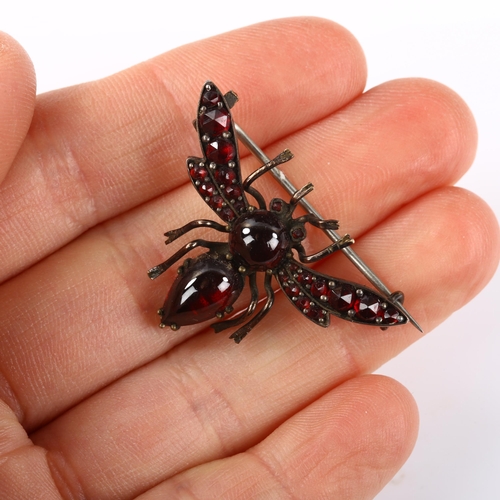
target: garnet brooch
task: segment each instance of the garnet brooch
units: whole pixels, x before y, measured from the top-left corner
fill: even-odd
[[[194,123],[199,135],[203,158],[191,157],[187,159],[188,174],[196,191],[225,224],[205,219],[191,221],[184,226],[165,233],[167,245],[195,228],[207,227],[228,235],[226,242],[216,242],[197,239],[188,243],[167,260],[149,270],[148,276],[154,280],[194,248],[201,247],[209,250],[194,258],[187,258],[178,269],[178,276],[174,282],[162,308],[157,312],[161,317],[160,327],[170,326],[175,331],[181,326],[199,323],[231,313],[247,279],[250,285],[251,297],[249,305],[239,315],[210,325],[218,332],[241,325],[230,337],[238,343],[263,319],[273,305],[274,299],[272,281],[273,275],[293,307],[303,316],[320,326],[328,327],[331,315],[353,322],[385,328],[410,322],[420,328],[402,305],[403,294],[399,292],[382,294],[362,285],[322,274],[306,266],[354,243],[348,234],[340,238],[334,231],[338,228],[338,221],[322,219],[313,213],[293,218],[297,204],[314,188],[311,183],[298,190],[293,189],[291,199],[287,201],[275,197],[268,205],[253,184],[261,176],[294,157],[287,149],[242,180],[239,161],[237,139],[243,135],[247,145],[262,158],[267,158],[233,121],[230,110],[239,98],[231,91],[223,95],[211,81],[203,86],[199,102],[197,118]],[[301,242],[307,237],[306,224],[320,228],[330,235],[334,234],[334,243],[314,254],[308,256]],[[264,285],[267,298],[262,308],[254,314],[259,298],[256,277],[257,272],[265,272]],[[253,197],[257,206],[251,204],[246,195]],[[370,271],[361,260],[361,267]]]

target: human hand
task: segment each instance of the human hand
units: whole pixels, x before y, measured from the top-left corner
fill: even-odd
[[[387,483],[408,456],[416,436],[417,416],[414,401],[404,388],[388,378],[366,375],[417,339],[420,334],[410,325],[383,331],[336,320],[324,331],[297,315],[279,294],[271,312],[239,346],[204,325],[173,332],[157,328],[159,307],[173,277],[174,269],[152,284],[145,271],[172,253],[162,245],[162,234],[197,217],[213,216],[187,180],[185,157],[199,154],[199,143],[191,124],[200,86],[207,78],[241,95],[233,115],[261,147],[269,146],[270,156],[288,146],[296,157],[283,168],[298,186],[311,181],[317,186],[309,199],[326,216],[340,220],[341,230],[356,236],[356,249],[393,288],[405,291],[407,307],[427,332],[472,298],[490,278],[498,262],[498,225],[488,208],[475,195],[450,186],[465,172],[475,155],[475,124],[466,106],[452,91],[426,80],[394,80],[362,94],[366,73],[362,52],[350,34],[328,21],[295,19],[262,24],[183,47],[107,79],[34,97],[34,77],[27,57],[13,41],[2,35],[0,55],[0,171],[8,173],[0,189],[0,397],[0,498],[45,499],[65,497],[106,498],[201,498],[371,498]],[[354,267],[341,255],[325,259],[317,268],[329,275],[361,281]],[[281,191],[272,179],[264,177],[258,183],[267,200]],[[246,156],[242,167],[247,174],[259,165]]]

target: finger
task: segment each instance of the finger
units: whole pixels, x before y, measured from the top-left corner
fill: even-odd
[[[43,449],[37,447],[31,442],[10,408],[0,399],[0,491],[2,500],[38,499],[57,500],[61,498],[54,484],[46,459],[46,455]]]
[[[468,170],[475,156],[477,144],[477,132],[474,118],[463,100],[450,89],[436,82],[422,79],[403,79],[388,82],[371,89],[328,118],[280,141],[274,147],[278,150],[288,147],[296,152],[295,159],[283,168],[298,188],[310,181],[317,187],[307,199],[327,217],[333,216],[340,221],[341,229],[358,236],[402,206],[437,187],[454,184]],[[276,183],[268,176],[260,183],[267,199],[276,196]]]
[[[0,184],[1,184],[21,146],[30,125],[34,109],[36,84],[34,70],[30,59],[20,45],[7,34],[0,32]],[[0,198],[2,198],[2,193],[0,189]]]
[[[177,475],[140,496],[138,500],[173,498],[182,492],[185,497],[202,498],[207,490],[215,498],[339,498],[372,499],[402,466],[412,449],[417,435],[418,417],[416,406],[410,394],[401,386],[392,380],[375,376],[354,379],[343,384],[289,419],[256,446],[235,456],[204,464]]]
[[[409,324],[384,331],[337,320],[334,327],[325,331],[314,327],[290,308],[290,304],[280,295],[266,321],[266,327],[257,329],[239,347],[208,332],[193,337],[157,360],[130,374],[93,396],[33,435],[34,442],[63,457],[65,465],[84,485],[100,485],[100,496],[104,497],[112,491],[119,495],[139,483],[147,487],[195,465],[235,454],[255,444],[285,419],[344,381],[376,368],[417,339],[421,334]],[[370,259],[383,276],[394,276],[397,287],[408,291],[406,302],[427,331],[472,297],[491,275],[499,252],[498,228],[493,216],[481,201],[461,190],[448,188],[437,190],[411,204],[364,237],[381,253],[371,254]],[[408,230],[419,220],[426,220],[429,233],[441,235],[430,246],[428,235]],[[332,259],[319,268],[332,276],[331,264],[342,274],[347,274],[348,264]],[[394,266],[398,259],[421,263],[394,274]],[[459,224],[462,239],[454,237]],[[388,234],[406,237],[389,239]],[[395,260],[387,259],[389,249]],[[484,229],[476,235],[478,226]]]
[[[185,183],[185,157],[198,152],[199,144],[191,123],[195,106],[193,96],[199,95],[201,86],[208,77],[240,92],[239,116],[262,145],[318,120],[344,105],[362,91],[366,74],[363,55],[356,41],[346,30],[330,22],[314,19],[290,19],[266,23],[236,31],[180,48],[109,78],[40,96],[31,132],[14,168],[15,172],[7,188],[10,195],[0,202],[0,212],[8,208],[7,217],[0,227],[0,252],[5,260],[0,278],[10,276],[60,247],[90,227]],[[301,72],[296,69],[306,61],[310,70]],[[286,58],[273,48],[279,44],[286,53]],[[290,109],[290,102],[301,109],[299,113]],[[314,92],[305,91],[314,83]],[[243,96],[256,96],[253,101]]]
[[[161,306],[166,284],[174,276],[174,269],[154,286],[142,271],[164,259],[155,236],[165,231],[162,214],[168,213],[171,227],[185,223],[187,206],[198,203],[203,216],[209,210],[190,186],[186,186],[98,229],[1,288],[0,295],[6,306],[4,316],[9,334],[1,336],[0,361],[10,369],[10,392],[17,394],[18,408],[26,414],[20,417],[29,428],[40,424],[104,385],[168,349],[202,327],[184,328],[174,335],[166,335],[158,329],[152,331],[151,325],[157,322],[154,311]],[[374,103],[370,105],[366,121],[360,119],[358,110],[353,120],[343,116],[339,119],[351,125],[334,137],[333,144],[340,141],[348,151],[355,131],[369,143],[369,148],[360,145],[352,150],[353,162],[359,162],[358,151],[373,150],[371,166],[391,164],[391,171],[381,177],[379,168],[365,168],[367,179],[360,185],[367,190],[358,190],[355,185],[333,198],[329,190],[318,190],[325,213],[337,213],[332,203],[351,208],[346,215],[352,224],[364,229],[377,222],[372,215],[383,217],[419,192],[421,184],[432,190],[457,175],[456,170],[463,170],[475,143],[475,134],[465,107],[448,118],[443,109],[455,109],[456,96],[431,83],[418,85],[424,111],[419,112],[413,98],[416,84],[410,81],[403,92],[404,82],[396,82],[381,92],[381,112],[386,118],[380,123]],[[397,147],[397,161],[391,160],[392,152],[384,149],[385,138],[394,136],[406,147]],[[397,117],[414,115],[413,126],[407,129],[387,110],[392,108]],[[403,193],[388,195],[379,178],[387,179],[390,173],[399,180],[393,184],[387,180],[388,187]],[[315,143],[305,142],[304,154],[314,160]],[[331,142],[324,140],[319,155],[330,150]],[[377,142],[371,139],[370,130],[375,130],[382,152],[378,153]],[[403,182],[405,176],[418,178],[415,183]],[[446,133],[436,125],[440,121],[446,123]],[[367,196],[372,204],[361,211]],[[331,130],[330,120],[323,120],[325,128]],[[375,117],[377,127],[370,126],[370,117]],[[446,104],[430,107],[431,100]],[[389,95],[395,96],[390,106],[386,101]],[[443,158],[443,163],[435,166],[436,158]],[[415,158],[421,158],[416,172]],[[290,139],[301,142],[299,134]],[[339,170],[336,175],[340,180],[344,174]],[[427,121],[436,126],[428,128]],[[434,141],[433,131],[439,139]]]

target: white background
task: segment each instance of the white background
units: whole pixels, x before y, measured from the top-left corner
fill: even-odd
[[[500,216],[500,98],[500,3],[496,0],[422,0],[286,1],[213,2],[190,0],[172,2],[156,0],[124,1],[0,0],[0,28],[18,39],[30,53],[37,71],[39,92],[103,77],[184,43],[268,19],[300,15],[315,15],[335,20],[349,29],[360,41],[366,53],[369,69],[368,88],[392,78],[418,76],[435,79],[453,88],[468,102],[477,120],[480,137],[478,154],[473,168],[458,184],[480,194]],[[490,285],[471,303],[434,331],[380,370],[405,384],[417,400],[421,415],[421,430],[414,454],[376,500],[443,500],[500,499],[500,303],[500,272]]]

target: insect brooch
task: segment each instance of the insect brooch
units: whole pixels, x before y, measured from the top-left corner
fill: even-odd
[[[187,258],[178,269],[178,275],[171,288],[163,306],[158,312],[161,317],[160,327],[170,326],[174,331],[183,326],[203,322],[213,318],[222,319],[224,315],[233,312],[233,305],[241,293],[248,277],[251,294],[250,303],[239,315],[210,325],[218,332],[241,325],[230,337],[238,343],[263,319],[273,305],[274,297],[272,277],[276,278],[284,294],[301,314],[319,326],[328,327],[331,314],[348,321],[385,328],[407,323],[410,317],[401,304],[403,296],[399,291],[386,297],[365,286],[325,275],[305,266],[351,245],[354,241],[347,235],[317,253],[307,255],[302,243],[306,236],[306,223],[326,231],[338,229],[338,221],[322,219],[311,213],[293,219],[293,213],[300,200],[314,189],[311,183],[296,191],[288,202],[279,198],[273,198],[267,207],[263,197],[253,185],[254,181],[278,165],[294,158],[290,151],[286,150],[242,180],[239,162],[236,129],[230,110],[239,98],[231,91],[223,95],[212,82],[206,82],[201,92],[195,126],[199,135],[203,158],[191,157],[187,159],[188,172],[195,189],[225,224],[205,219],[194,220],[182,227],[165,233],[167,245],[195,228],[207,227],[229,235],[226,242],[217,242],[198,239],[189,242],[167,260],[148,271],[149,277],[154,280],[194,248],[201,247],[209,250],[194,258]],[[261,309],[254,314],[259,300],[256,276],[258,272],[265,272],[264,285],[267,298]],[[258,209],[248,202],[247,193],[255,199]]]

